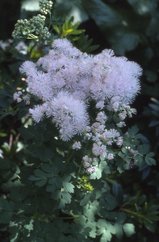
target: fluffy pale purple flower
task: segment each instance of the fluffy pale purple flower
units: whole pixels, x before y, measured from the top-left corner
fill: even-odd
[[[29,61],[24,62],[19,71],[26,76],[26,81],[28,92],[37,98],[41,104],[30,109],[30,113],[35,121],[38,122],[42,119],[44,115],[51,117],[53,121],[59,129],[62,140],[70,140],[74,135],[83,133],[88,123],[88,114],[86,108],[90,101],[94,100],[97,109],[102,109],[106,108],[110,110],[118,112],[120,109],[121,105],[131,103],[140,88],[139,83],[139,78],[141,74],[141,69],[138,64],[130,61],[123,57],[115,57],[113,50],[105,50],[99,54],[94,56],[83,53],[72,45],[70,41],[66,39],[56,39],[53,43],[52,48],[47,55],[40,58],[36,63]],[[98,127],[93,127],[97,135],[94,134],[94,139],[98,140],[101,133],[103,133],[106,119],[104,112],[100,112],[97,117]],[[124,120],[125,114],[120,114],[121,122],[123,118]],[[91,136],[87,131],[87,135],[91,138]]]
[[[103,138],[107,139],[106,140],[118,138],[120,135],[120,134],[117,130],[113,129],[109,129],[111,130],[105,130],[105,132],[103,134]]]
[[[92,158],[91,158],[86,155],[85,155],[82,160],[84,168],[87,168],[91,166],[92,164]]]
[[[34,62],[30,61],[25,61],[21,66],[19,70],[20,70],[21,73],[26,75],[27,77],[34,76],[35,76],[35,73],[37,73],[36,66],[36,64]]]
[[[123,137],[119,136],[117,139],[116,143],[118,146],[122,146],[123,144]]]
[[[30,109],[29,108],[29,113],[30,113],[34,121],[38,123],[39,122],[40,122],[43,117],[45,113],[45,105],[38,105],[34,106],[34,108]]]
[[[77,150],[81,149],[81,142],[77,141],[73,143],[75,144],[72,145],[72,149]]]
[[[47,116],[52,117],[53,123],[54,121],[56,125],[60,130],[60,135],[63,140],[68,140],[77,134],[81,134],[85,129],[85,128],[88,124],[88,115],[86,111],[86,105],[80,100],[74,98],[73,96],[66,92],[59,92],[57,96],[48,104],[48,107],[46,111],[45,111]]]
[[[110,153],[107,155],[107,159],[109,160],[113,160],[114,158],[114,154]]]
[[[53,49],[48,54],[41,58],[35,63],[28,61],[24,63],[20,69],[21,73],[25,73],[27,77],[27,82],[31,93],[45,100],[54,95],[61,90],[65,91],[69,91],[72,95],[77,96],[84,100],[92,98],[96,100],[97,104],[97,108],[103,108],[104,101],[117,96],[120,102],[125,103],[131,102],[139,90],[140,89],[139,82],[139,78],[141,74],[141,69],[138,64],[130,61],[123,57],[115,57],[112,50],[105,50],[100,54],[93,56],[83,53],[76,48],[66,39],[56,39],[53,44]]]
[[[105,123],[107,119],[107,117],[105,113],[101,111],[101,112],[98,113],[96,119],[96,120],[102,124],[106,124]]]
[[[20,91],[18,91],[14,93],[13,98],[17,103],[19,103],[23,100],[22,97],[22,92]]]
[[[81,55],[82,55],[82,53],[79,49],[75,48],[69,40],[65,39],[56,39],[53,43],[52,47],[56,50],[62,53],[66,53],[65,54],[70,56],[73,57],[77,57]]]
[[[126,116],[127,118],[127,113],[125,110],[121,112],[120,111],[119,116],[120,120],[125,120]]]
[[[102,101],[98,101],[96,104],[96,107],[97,109],[101,109],[101,111],[104,107],[104,100],[100,100]]]
[[[105,145],[99,145],[96,143],[94,143],[93,146],[92,151],[93,155],[98,157],[99,156],[101,158],[105,158],[107,154],[107,150]]]
[[[129,61],[124,57],[116,57],[114,56],[114,52],[110,50],[104,50],[103,52],[95,56],[94,55],[94,59],[97,63],[101,63],[101,76],[99,76],[98,70],[95,75],[91,86],[91,91],[94,97],[98,100],[98,99],[109,98],[116,96],[120,97],[120,101],[128,103],[132,102],[132,101],[140,89],[139,81],[139,77],[141,76],[142,71],[139,65],[134,62],[130,61]],[[96,79],[98,80],[96,83]]]
[[[104,132],[105,126],[105,125],[98,122],[96,122],[92,124],[92,130],[94,134],[98,134],[96,133],[100,134]]]
[[[85,162],[92,163],[92,159],[88,156],[86,154],[83,158],[84,163]]]
[[[96,169],[96,167],[92,166],[90,168],[89,166],[86,170],[86,171],[88,174],[92,174],[95,173]]]
[[[90,167],[90,163],[86,161],[83,161],[83,166],[85,169]]]

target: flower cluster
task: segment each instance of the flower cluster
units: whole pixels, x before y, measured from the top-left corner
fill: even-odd
[[[89,55],[72,46],[72,44],[67,39],[58,39],[54,41],[51,49],[48,54],[41,58],[35,63],[28,61],[24,62],[20,69],[22,74],[26,75],[27,88],[29,93],[37,97],[40,102],[29,110],[35,122],[39,122],[44,116],[51,118],[60,131],[60,135],[63,140],[70,140],[74,135],[83,133],[85,131],[85,127],[89,125],[89,117],[87,109],[90,102],[96,102],[96,110],[109,109],[119,110],[123,105],[128,106],[132,101],[140,89],[139,82],[139,78],[141,74],[141,69],[139,65],[130,61],[123,57],[116,57],[112,50],[105,50],[97,55]],[[122,112],[120,112],[119,127],[123,125],[123,120],[127,115],[126,110]],[[103,112],[100,112],[97,117],[97,121],[101,119],[106,119]],[[103,129],[101,124],[99,128],[96,122],[93,127],[94,130]],[[110,131],[114,135],[113,139],[117,138],[114,130]],[[105,131],[105,135],[109,137],[109,131]],[[97,147],[94,145],[94,152],[97,151]]]
[[[111,128],[108,122],[109,122],[110,118],[109,118],[105,115],[104,111],[99,111],[95,120],[91,126],[87,127],[87,132],[86,130],[85,136],[86,142],[90,142],[91,144],[91,149],[90,156],[84,156],[83,159],[83,168],[84,166],[86,172],[89,174],[93,173],[96,169],[96,166],[98,166],[101,160],[112,160],[115,158],[115,154],[112,150],[112,146],[115,144],[117,147],[121,147],[123,143],[123,138],[118,129],[119,128]]]
[[[57,128],[61,139],[67,141],[79,134],[81,135],[77,140],[77,136],[71,148],[76,151],[81,149],[84,144],[89,145],[89,153],[83,155],[82,162],[83,166],[86,173],[91,174],[95,172],[101,161],[105,160],[114,161],[116,154],[113,150],[114,145],[120,149],[123,144],[123,137],[120,129],[125,126],[125,119],[135,114],[136,110],[129,106],[140,89],[139,82],[139,78],[141,74],[141,69],[138,64],[129,61],[123,57],[115,57],[112,50],[105,50],[101,53],[97,55],[90,55],[83,53],[72,45],[67,39],[58,39],[54,41],[51,49],[48,54],[40,58],[36,63],[29,61],[24,62],[20,69],[21,73],[26,76],[27,89],[27,93],[22,90],[14,94],[14,98],[19,102],[23,100],[29,105],[30,103],[29,98],[32,94],[39,102],[28,110],[34,121],[38,123],[44,118],[50,118]],[[89,113],[89,106],[93,104],[95,119]]]
[[[39,2],[40,14],[38,14],[29,19],[22,19],[18,20],[16,24],[15,23],[15,28],[12,35],[13,35],[13,38],[18,39],[22,39],[24,38],[29,39],[33,39],[37,41],[40,40],[45,41],[49,39],[51,34],[50,33],[48,27],[46,26],[45,25],[46,18],[48,14],[51,14],[51,10],[53,5],[53,1],[47,0],[42,0]]]
[[[51,12],[52,6],[53,6],[53,2],[48,0],[43,0],[39,2],[39,5],[41,14],[46,15]]]

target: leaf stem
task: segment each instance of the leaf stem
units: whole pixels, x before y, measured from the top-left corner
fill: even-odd
[[[152,223],[152,221],[144,216],[144,215],[133,211],[129,209],[123,208],[120,209],[120,210],[134,216],[144,220],[150,223]]]

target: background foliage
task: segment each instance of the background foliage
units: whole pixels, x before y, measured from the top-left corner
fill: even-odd
[[[25,54],[20,53],[14,48],[16,43],[10,45],[5,50],[0,48],[0,139],[1,150],[0,157],[0,234],[2,242],[11,241],[43,241],[52,242],[54,237],[56,241],[94,241],[123,241],[158,242],[159,236],[157,228],[158,224],[158,205],[159,193],[158,184],[159,180],[158,165],[154,167],[147,166],[139,171],[134,168],[119,175],[110,176],[105,182],[103,191],[98,192],[103,184],[90,183],[86,176],[77,181],[73,173],[74,167],[71,168],[60,162],[63,156],[61,152],[53,151],[52,147],[57,146],[63,150],[64,144],[51,139],[51,133],[55,132],[50,123],[39,126],[29,126],[30,122],[26,115],[27,111],[22,103],[17,106],[13,101],[13,94],[18,86],[22,86],[18,71],[19,66],[26,58]],[[157,162],[159,158],[159,100],[158,61],[159,56],[158,45],[159,37],[158,33],[159,17],[159,0],[138,0],[107,0],[64,0],[57,2],[55,14],[57,16],[53,20],[55,34],[69,38],[83,51],[96,53],[105,48],[111,48],[115,50],[116,54],[125,55],[140,64],[144,70],[142,81],[142,91],[134,105],[138,111],[138,115],[130,124],[137,124],[150,141],[150,147],[155,153]],[[0,14],[1,21],[0,35],[2,40],[10,37],[15,22],[20,16],[25,17],[32,16],[37,9],[37,5],[31,1],[5,1],[0,2]],[[29,45],[27,56],[35,59],[45,51],[40,45],[32,51]],[[145,144],[141,151],[146,153],[148,148],[147,139],[142,139]],[[58,163],[56,171],[50,160],[54,160]],[[81,24],[73,24],[70,18],[73,14],[75,23],[80,20]],[[77,200],[81,200],[80,207],[77,207]],[[146,159],[151,165],[151,156]],[[76,188],[76,197],[71,200]],[[73,33],[67,30],[73,28]],[[75,232],[70,234],[70,230]],[[16,11],[12,11],[13,7]]]

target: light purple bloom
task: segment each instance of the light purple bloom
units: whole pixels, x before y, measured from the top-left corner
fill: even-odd
[[[92,166],[90,168],[89,166],[86,170],[86,171],[88,174],[92,174],[95,173],[96,169],[96,167]]]
[[[40,122],[44,115],[45,111],[45,106],[43,105],[38,105],[34,106],[34,108],[30,109],[29,108],[29,113],[30,113],[34,121],[38,123],[39,122]]]
[[[98,157],[99,156],[101,158],[105,158],[107,154],[107,150],[105,145],[98,145],[97,143],[93,143],[93,147],[92,150],[93,155]]]
[[[72,149],[77,150],[81,149],[81,142],[77,141],[72,145]]]
[[[116,143],[118,146],[122,146],[123,144],[123,137],[119,136],[116,141]]]
[[[110,153],[107,155],[107,159],[109,160],[113,160],[114,158],[114,154]]]
[[[105,123],[107,119],[107,118],[106,114],[102,111],[98,113],[96,119],[96,120],[102,124],[106,124]]]
[[[46,111],[46,115],[49,117],[52,117],[53,123],[54,121],[56,125],[60,130],[60,135],[63,140],[67,140],[71,139],[74,135],[79,134],[81,134],[85,129],[85,128],[88,124],[88,115],[86,111],[86,107],[85,103],[80,100],[74,98],[73,96],[66,92],[59,92],[57,96],[48,104],[48,107]]]
[[[61,138],[64,140],[68,140],[77,134],[82,134],[86,127],[89,123],[89,119],[87,111],[87,107],[92,99],[95,101],[95,105],[97,109],[102,109],[106,108],[111,111],[119,111],[122,105],[126,105],[132,102],[135,96],[139,91],[140,87],[139,82],[139,78],[142,72],[140,66],[134,62],[130,61],[123,57],[115,57],[113,50],[105,50],[97,55],[90,55],[82,52],[73,46],[69,40],[65,39],[57,39],[52,43],[52,48],[49,53],[39,59],[36,63],[29,61],[24,62],[19,71],[26,76],[27,92],[40,100],[41,105],[36,105],[30,109],[30,113],[35,121],[38,122],[45,116],[51,118],[53,122],[59,130]],[[101,134],[107,139],[113,139],[108,141],[110,143],[119,136],[115,134],[113,130],[104,132],[106,117],[104,112],[100,112],[97,116],[98,127],[93,127],[93,139],[99,139]],[[121,120],[125,118],[125,114],[121,113]],[[91,139],[91,131],[84,136],[89,136]],[[129,114],[131,115],[130,109]]]

